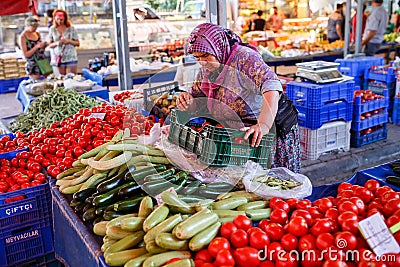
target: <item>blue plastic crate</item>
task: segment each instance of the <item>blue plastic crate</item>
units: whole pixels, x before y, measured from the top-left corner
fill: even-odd
[[[339,100],[344,100],[348,102],[352,102],[355,88],[355,82],[351,80],[339,83],[319,84],[304,82],[289,82],[286,87],[286,93],[289,98],[298,106],[316,109],[319,108],[328,103]]]
[[[396,78],[397,72],[394,68],[390,67],[385,68],[385,66],[378,66],[380,67],[366,69],[364,76],[364,79],[368,79],[385,82],[386,83],[392,83],[396,81]]]
[[[0,266],[8,266],[20,263],[22,263],[37,257],[42,256],[50,252],[54,251],[52,227],[50,218],[38,220],[25,224],[17,224],[12,228],[0,230]]]
[[[368,69],[373,66],[379,66],[384,64],[384,58],[382,57],[367,56],[363,57],[360,57],[348,59],[337,59],[334,61],[340,63],[339,70],[342,74],[353,77],[360,77],[364,75],[366,69]]]
[[[389,105],[389,100],[388,93],[387,89],[382,91],[384,98],[367,101],[362,103],[361,96],[358,96],[354,98],[354,103],[353,112],[354,116],[353,117],[353,121],[357,121],[357,122],[361,121],[360,118],[361,115],[367,112],[369,112],[382,108],[387,108]]]
[[[359,147],[385,139],[387,138],[387,124],[383,124],[385,125],[381,128],[370,133],[365,135],[361,135],[360,131],[351,131],[351,136],[350,143],[351,147]]]
[[[35,258],[22,263],[19,263],[14,265],[10,265],[7,267],[61,267],[63,266],[62,263],[55,258],[55,253],[53,252],[46,254],[46,255]]]
[[[18,90],[19,83],[26,78],[14,78],[16,79],[12,79],[0,80],[0,94],[15,92]]]
[[[16,157],[16,154],[23,151],[28,151],[28,148],[23,148],[25,149],[21,149],[8,152],[2,153],[0,153],[0,159],[6,159],[10,160]],[[12,141],[15,137],[15,134],[11,133],[7,133],[9,134],[0,135],[0,139],[1,138],[4,136],[9,136],[11,139]]]
[[[359,89],[364,89],[364,79],[361,77],[354,77],[355,86],[357,87],[358,85]]]
[[[371,117],[367,118],[363,119],[365,120],[355,121],[353,120],[351,125],[351,129],[355,131],[359,131],[376,126],[388,122],[388,113],[386,108],[385,110],[382,114],[376,115],[372,115]]]
[[[2,194],[0,194],[0,229],[5,230],[3,229],[14,228],[21,224],[25,224],[36,220],[45,219],[51,219],[52,215],[50,192],[48,182],[44,183],[44,184],[15,191]],[[13,198],[23,198],[21,200],[10,202]]]
[[[393,110],[392,117],[392,122],[395,124],[400,124],[400,98],[396,98],[398,97],[394,98]]]
[[[299,126],[306,127],[312,129],[317,129],[321,127],[324,123],[328,122],[342,119],[347,122],[352,120],[353,102],[340,101],[329,104],[325,105],[319,109],[312,109],[301,107],[296,106],[298,113]]]

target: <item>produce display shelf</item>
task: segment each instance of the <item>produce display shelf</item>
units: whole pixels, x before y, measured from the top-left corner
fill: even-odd
[[[319,129],[313,130],[303,127],[299,127],[300,145],[301,145],[302,157],[304,159],[316,160],[324,153],[332,151],[350,151],[350,132],[351,122],[336,121],[334,122],[329,122],[322,125]]]
[[[359,147],[385,139],[387,138],[387,124],[384,124],[384,126],[370,133],[363,135],[362,136],[360,131],[351,131],[351,144],[350,142],[351,147]]]
[[[369,112],[380,109],[381,108],[387,108],[389,104],[388,90],[384,90],[383,89],[382,94],[384,97],[380,99],[370,100],[363,102],[362,101],[362,97],[357,95],[354,99],[353,115],[353,121],[361,121],[360,118],[361,115],[367,112]]]
[[[289,99],[293,101],[297,107],[303,107],[316,109],[320,108],[324,105],[338,100],[343,100],[349,102],[353,102],[353,97],[355,86],[355,82],[351,80],[349,81],[341,82],[337,83],[321,84],[310,83],[306,82],[289,82],[286,87],[286,93]]]
[[[51,199],[48,182],[40,185],[2,194],[0,194],[0,226],[1,230],[18,227],[18,225],[29,223],[38,220],[51,220],[52,214],[51,203]]]
[[[347,59],[337,59],[334,61],[340,63],[339,71],[343,74],[346,75],[354,77],[359,77],[363,76],[366,70],[373,66],[380,66],[384,64],[384,58],[382,57],[366,56],[362,57],[359,57]]]
[[[298,114],[299,126],[307,127],[314,130],[320,128],[323,124],[327,122],[334,121],[342,119],[347,122],[352,120],[353,102],[340,101],[325,105],[319,109],[311,109],[303,107],[297,106]]]
[[[45,219],[34,220],[28,223],[12,225],[15,227],[0,230],[0,266],[7,266],[20,263],[23,263],[29,260],[46,254],[50,252],[54,251],[53,242],[53,232],[50,218],[43,218]]]

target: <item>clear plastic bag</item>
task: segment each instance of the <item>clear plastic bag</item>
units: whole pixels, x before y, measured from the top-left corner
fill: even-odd
[[[283,199],[296,198],[301,199],[311,195],[312,193],[312,186],[311,182],[308,177],[302,174],[295,173],[286,168],[282,167],[274,168],[268,170],[264,170],[259,166],[252,165],[247,164],[247,168],[252,168],[250,172],[245,176],[244,176],[242,181],[245,187],[247,192],[252,192],[263,198],[279,197]],[[265,174],[267,174],[274,177],[287,180],[289,179],[298,182],[302,184],[292,189],[284,190],[279,190],[269,186],[264,183],[254,181],[254,179]]]

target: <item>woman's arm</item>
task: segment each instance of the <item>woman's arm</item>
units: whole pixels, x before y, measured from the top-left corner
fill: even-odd
[[[29,50],[28,51],[27,44],[27,40],[24,33],[26,32],[23,32],[20,36],[20,46],[23,54],[25,58],[29,58],[33,56],[36,51],[40,48],[37,43],[34,47]]]
[[[264,135],[268,134],[274,122],[277,112],[278,108],[279,96],[280,92],[273,90],[263,93],[263,98],[261,112],[258,118],[258,123],[249,127],[245,127],[240,130],[247,132],[245,134],[243,139],[247,140],[252,133],[253,135],[251,145],[253,147],[258,147]]]

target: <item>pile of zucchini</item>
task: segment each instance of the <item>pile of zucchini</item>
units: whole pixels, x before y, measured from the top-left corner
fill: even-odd
[[[140,202],[137,213],[127,214],[111,220],[95,223],[93,230],[96,235],[103,236],[103,244],[101,248],[107,264],[111,266],[122,266],[127,267],[142,266],[146,267],[153,266],[164,266],[171,258],[181,258],[174,266],[194,266],[191,258],[192,252],[198,251],[208,246],[218,233],[222,223],[233,220],[239,214],[246,215],[255,220],[269,218],[270,213],[269,202],[261,199],[254,194],[243,191],[230,192],[221,195],[219,200],[206,199],[195,203],[187,203],[179,198],[175,193],[164,191],[159,195],[163,203],[157,206],[153,206],[153,200],[148,196],[144,197]]]
[[[386,182],[387,182],[395,186],[400,187],[400,161],[397,161],[389,163],[389,165],[392,169],[395,174],[396,175],[388,175],[386,178]]]

